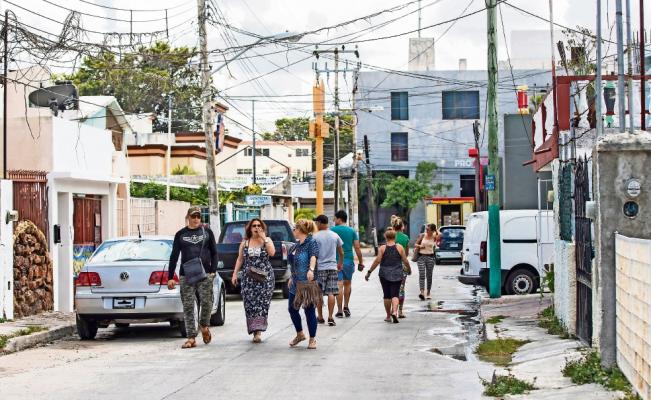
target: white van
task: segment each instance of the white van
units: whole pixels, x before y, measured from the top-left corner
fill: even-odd
[[[553,229],[553,211],[525,210],[502,210],[500,214],[501,260],[501,284],[503,292],[507,294],[524,294],[533,293],[540,287],[540,279],[544,276],[545,266],[553,262],[554,254]],[[479,212],[469,215],[466,227],[463,245],[463,266],[458,277],[459,281],[465,284],[478,285],[488,288],[489,266],[487,262],[490,258],[488,246],[488,212]]]

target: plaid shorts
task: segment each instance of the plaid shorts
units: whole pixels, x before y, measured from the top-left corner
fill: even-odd
[[[316,279],[318,284],[322,291],[323,295],[337,295],[339,291],[338,284],[338,270],[317,270],[317,275]]]

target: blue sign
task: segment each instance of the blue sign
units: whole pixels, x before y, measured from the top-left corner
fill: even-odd
[[[250,206],[261,206],[270,205],[272,204],[272,200],[271,196],[267,195],[247,195],[245,199],[246,199],[246,204]]]
[[[486,178],[485,186],[486,190],[493,191],[495,190],[495,176],[493,175],[487,175]]]

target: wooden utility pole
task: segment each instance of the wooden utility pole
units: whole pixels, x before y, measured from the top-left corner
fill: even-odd
[[[499,196],[500,176],[498,145],[498,134],[497,91],[498,74],[497,57],[496,10],[497,0],[487,0],[487,9],[488,69],[487,103],[488,117],[488,133],[489,173],[486,184],[488,192],[489,234],[489,290],[491,298],[501,298],[501,251],[500,228],[500,200]]]
[[[481,188],[480,183],[481,169],[479,140],[480,136],[479,127],[479,121],[475,121],[473,124],[473,132],[476,152],[475,169],[475,211],[483,211],[482,203],[482,199],[480,191]]]
[[[378,249],[377,234],[375,220],[375,204],[372,187],[372,173],[370,161],[370,155],[367,135],[364,135],[364,152],[366,164],[367,195],[368,203],[368,210],[369,230],[366,236],[372,240],[376,256],[378,253]]]
[[[319,215],[324,213],[324,204],[323,191],[324,187],[323,164],[323,139],[329,135],[329,125],[325,122],[323,118],[325,111],[325,94],[323,80],[318,80],[313,88],[313,108],[315,120],[309,122],[309,136],[315,139],[316,167],[316,213]]]
[[[205,136],[206,160],[206,167],[208,194],[209,210],[209,222],[212,229],[219,236],[220,228],[219,203],[216,177],[215,154],[215,143],[213,127],[212,106],[211,77],[208,59],[206,25],[206,7],[205,0],[197,0],[198,10],[198,27],[200,51],[201,84],[202,88],[201,97],[203,105],[202,112],[202,119]]]

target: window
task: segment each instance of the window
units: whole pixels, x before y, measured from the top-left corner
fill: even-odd
[[[479,100],[479,91],[442,91],[442,117],[444,120],[459,119],[480,119]]]
[[[250,168],[245,168],[241,169],[237,169],[237,174],[240,175],[248,175],[252,174],[252,169]]]
[[[302,157],[309,156],[309,149],[295,149],[296,158],[297,157]]]
[[[409,120],[408,109],[408,92],[391,92],[391,120]]]
[[[258,156],[262,155],[263,156],[267,156],[267,158],[270,154],[269,148],[256,148],[256,153]],[[252,156],[253,154],[253,150],[250,146],[244,150],[244,155],[247,156]]]
[[[408,137],[406,132],[398,132],[396,133],[391,133],[391,161],[408,161]]]

